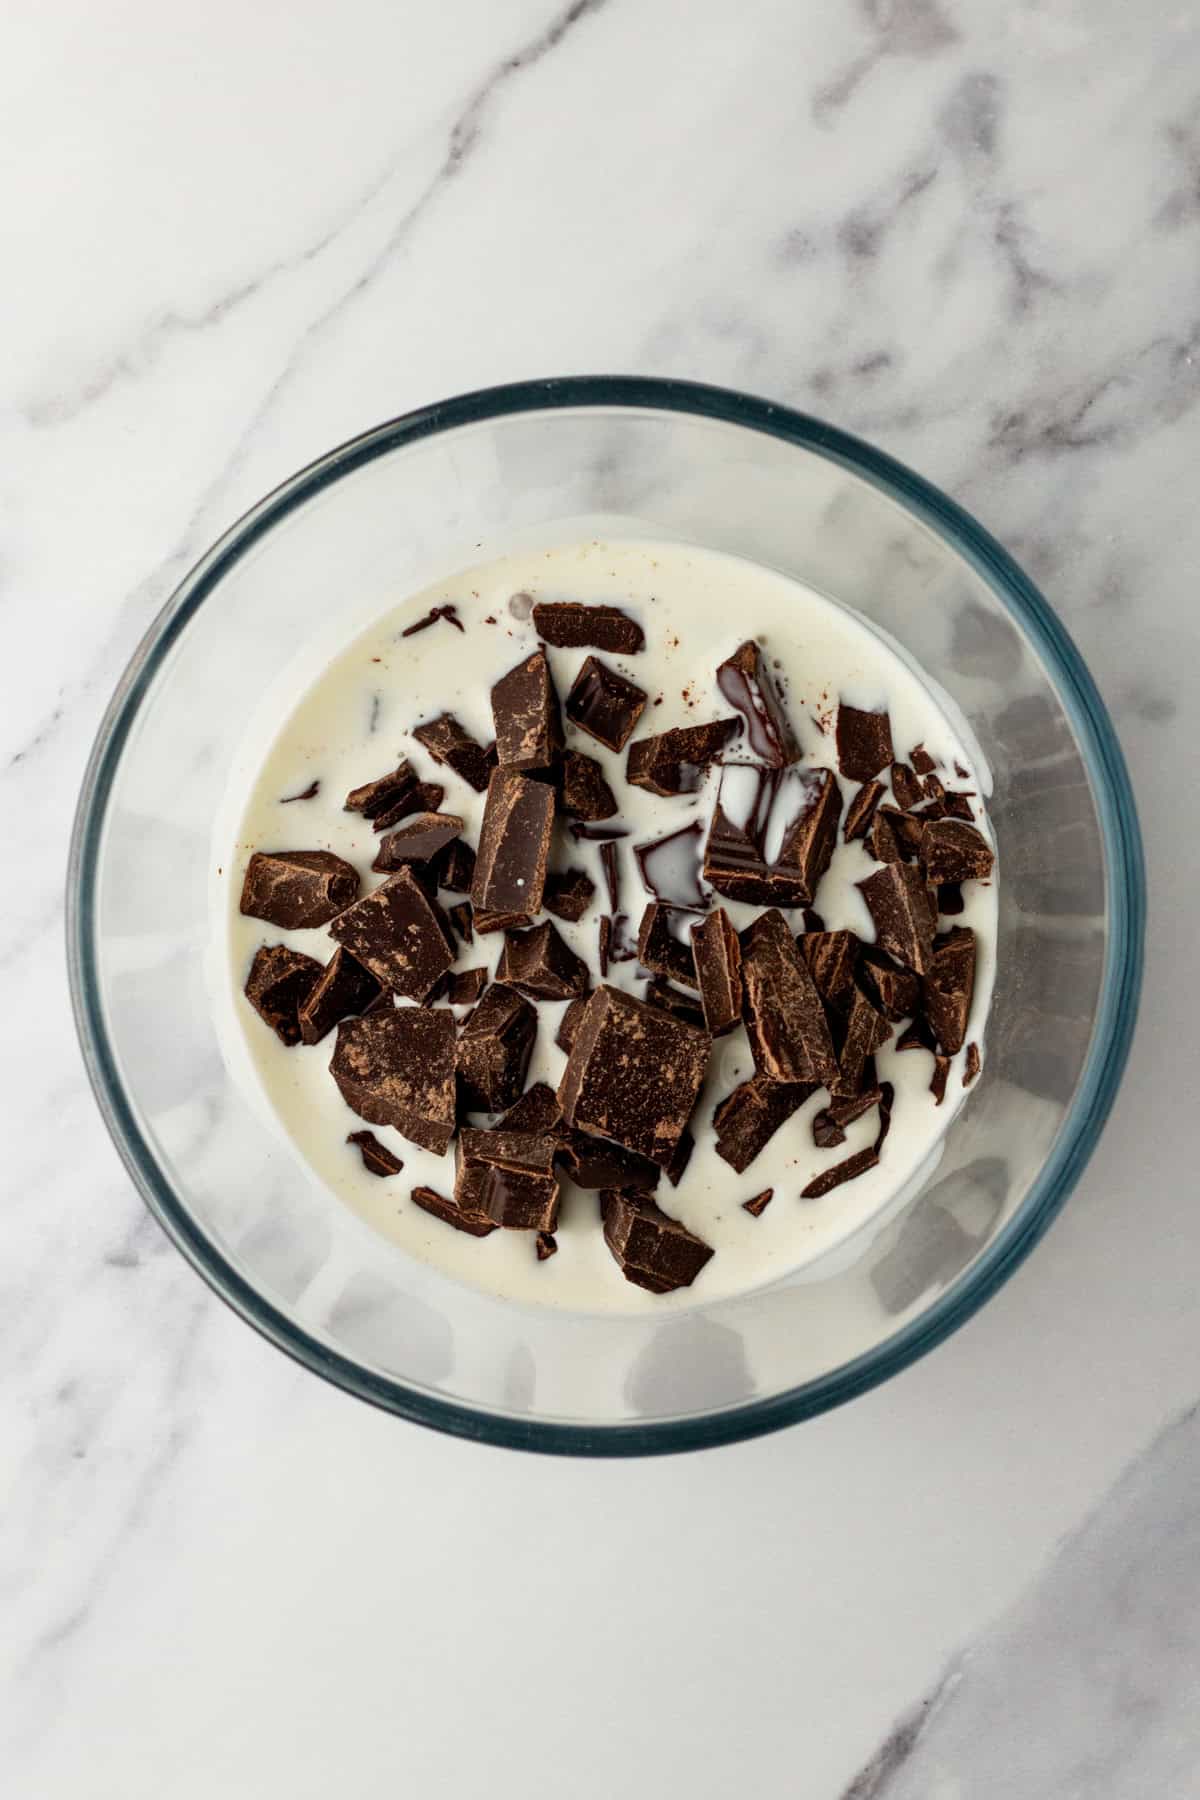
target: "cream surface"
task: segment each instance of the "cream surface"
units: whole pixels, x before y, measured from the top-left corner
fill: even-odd
[[[716,666],[748,636],[759,638],[779,680],[808,765],[835,767],[832,721],[839,700],[890,712],[897,756],[923,742],[949,783],[987,795],[989,780],[973,746],[910,664],[856,615],[777,572],[681,543],[589,540],[547,550],[525,551],[463,570],[404,600],[341,651],[295,701],[255,775],[232,842],[219,859],[227,873],[219,966],[228,985],[221,1009],[244,1041],[230,1046],[289,1140],[328,1190],[408,1254],[512,1300],[590,1310],[663,1310],[743,1291],[800,1271],[881,1224],[936,1162],[941,1138],[964,1097],[960,1053],[940,1109],[928,1092],[931,1058],[886,1047],[877,1058],[880,1075],[897,1090],[892,1128],[877,1169],[817,1201],[797,1197],[815,1174],[873,1140],[874,1113],[849,1128],[845,1145],[821,1151],[812,1142],[811,1120],[828,1097],[820,1091],[786,1123],[741,1177],[717,1156],[710,1118],[718,1101],[754,1071],[743,1029],[717,1042],[693,1123],[697,1149],[677,1190],[662,1182],[659,1203],[712,1245],[716,1252],[691,1289],[657,1298],[626,1283],[602,1240],[596,1196],[565,1184],[557,1256],[538,1264],[530,1233],[499,1231],[477,1241],[414,1207],[408,1193],[418,1182],[451,1193],[455,1166],[379,1126],[375,1132],[404,1162],[402,1175],[382,1180],[367,1173],[346,1135],[363,1123],[345,1105],[327,1070],[335,1039],[284,1050],[240,996],[250,960],[260,943],[284,941],[323,960],[333,949],[325,931],[283,932],[237,913],[242,875],[251,850],[330,849],[356,864],[367,888],[378,838],[362,818],[342,810],[346,791],[393,768],[401,754],[447,790],[442,809],[462,815],[468,840],[476,842],[484,799],[411,740],[412,726],[449,709],[484,743],[492,737],[489,687],[537,643],[529,613],[532,599],[617,603],[642,622],[647,645],[637,656],[605,658],[649,692],[649,702],[635,736],[729,714],[714,679]],[[601,761],[631,835],[618,841],[621,909],[635,927],[648,898],[632,848],[710,814],[716,789],[715,771],[695,795],[665,800],[625,784],[624,760],[567,724],[567,742]],[[815,903],[827,926],[874,935],[856,883],[878,866],[861,844],[840,841]],[[978,972],[968,1040],[981,1041],[994,975],[997,892],[995,882],[967,884],[964,923],[978,936]],[[594,964],[599,919],[608,906],[596,843],[575,844],[557,825],[555,865],[585,867],[597,885],[591,908],[577,924],[554,921],[572,947]],[[553,1041],[563,1006],[544,1004],[529,1079],[557,1083],[566,1058]],[[462,947],[456,968],[495,967],[503,934],[490,934]],[[407,639],[400,633],[435,605],[456,604],[464,632],[443,621]],[[587,651],[550,649],[551,664],[563,697]],[[636,993],[643,986],[633,961],[612,965],[607,979]],[[775,1198],[757,1219],[741,1203],[770,1186]],[[760,911],[718,897],[739,929]],[[317,780],[316,798],[283,804]],[[856,788],[839,777],[845,800]]]

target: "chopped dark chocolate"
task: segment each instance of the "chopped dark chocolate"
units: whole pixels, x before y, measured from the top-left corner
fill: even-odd
[[[606,977],[610,961],[616,963],[636,960],[638,953],[637,940],[631,933],[627,916],[622,913],[611,915],[603,915],[599,922],[599,963],[602,977]]]
[[[963,1047],[973,997],[976,968],[976,942],[974,933],[969,928],[955,927],[945,934],[935,937],[927,973],[922,986],[925,1015],[942,1051],[952,1056]]]
[[[554,813],[554,789],[512,769],[497,769],[489,783],[471,892],[475,929],[481,932],[529,923],[542,906]]]
[[[557,1224],[561,1189],[554,1167],[554,1158],[560,1147],[557,1138],[507,1130],[467,1129],[460,1133],[457,1150],[456,1198],[461,1202],[469,1194],[470,1202],[502,1226],[511,1229],[553,1232]]]
[[[394,1153],[379,1141],[370,1130],[360,1130],[348,1134],[347,1143],[355,1145],[359,1149],[362,1162],[368,1172],[378,1177],[389,1177],[401,1172],[404,1163]]]
[[[617,1144],[573,1129],[565,1136],[561,1153],[563,1165],[574,1184],[584,1190],[595,1191],[617,1187],[623,1191],[652,1192],[658,1185],[663,1170],[646,1158]]]
[[[279,944],[259,948],[254,957],[245,986],[246,998],[284,1045],[290,1048],[300,1041],[302,1030],[299,1015],[302,1006],[323,974],[322,966],[317,960]]]
[[[951,1059],[943,1053],[934,1051],[934,1069],[930,1081],[929,1092],[934,1096],[936,1105],[941,1106],[944,1102],[951,1063]]]
[[[421,813],[381,839],[372,868],[378,872],[393,872],[409,864],[430,864],[457,838],[463,827],[462,817],[440,813]]]
[[[774,1188],[767,1188],[752,1198],[742,1203],[742,1208],[755,1217],[760,1217],[774,1196]]]
[[[588,909],[595,892],[595,884],[583,869],[571,868],[564,871],[552,871],[547,874],[544,886],[543,901],[544,909],[567,921],[578,921]]]
[[[571,1001],[563,1012],[554,1042],[567,1053],[571,1050],[577,1030],[591,996],[585,994]]]
[[[897,1053],[920,1049],[933,1053],[936,1049],[936,1040],[932,1031],[923,1015],[918,1014],[896,1040],[895,1049]]]
[[[279,804],[289,804],[304,801],[317,797],[320,789],[320,779],[314,779],[304,790],[290,795],[281,797]]]
[[[760,915],[742,934],[742,972],[747,1033],[757,1070],[774,1080],[788,1083],[831,1082],[837,1076],[838,1067],[820,995],[781,913],[774,908]]]
[[[354,900],[359,890],[359,875],[352,865],[328,851],[254,852],[247,866],[240,901],[240,913],[288,930],[314,928],[325,925]]]
[[[610,840],[599,845],[599,853],[602,870],[609,898],[610,909],[614,914],[619,910],[620,900],[620,887],[618,857],[616,841]]]
[[[473,910],[468,900],[448,907],[447,913],[459,938],[466,943],[473,942]]]
[[[486,967],[479,966],[451,974],[447,977],[447,996],[451,1005],[475,1005],[479,1000],[487,984],[488,974]]]
[[[816,1090],[818,1083],[793,1084],[777,1082],[757,1074],[733,1090],[715,1109],[712,1122],[716,1133],[716,1151],[739,1175],[755,1159],[773,1135]]]
[[[645,1195],[629,1195],[609,1190],[601,1196],[604,1239],[627,1280],[658,1295],[691,1285],[713,1254],[712,1248],[678,1222],[665,1214]]]
[[[895,760],[888,712],[862,711],[843,702],[839,705],[836,726],[836,739],[839,769],[848,779],[860,782],[870,781]]]
[[[536,1256],[539,1262],[547,1260],[557,1253],[558,1247],[557,1240],[553,1233],[541,1231],[537,1233],[535,1239]]]
[[[307,1045],[319,1043],[342,1019],[364,1013],[383,991],[380,982],[347,951],[338,947],[300,1008],[298,1018],[301,1036]]]
[[[859,1151],[816,1176],[801,1192],[800,1199],[814,1199],[821,1198],[838,1187],[859,1177],[878,1165],[879,1159],[878,1154],[872,1146]]]
[[[923,745],[918,745],[910,751],[908,760],[913,769],[918,775],[923,776],[933,773],[937,766],[934,760],[925,749]]]
[[[708,768],[739,735],[742,728],[740,719],[727,717],[701,725],[671,729],[633,743],[629,748],[626,767],[626,779],[632,785],[666,798],[698,791]]]
[[[868,1059],[889,1040],[892,1034],[891,1024],[883,1014],[877,1010],[862,989],[856,986],[853,993],[850,1010],[840,1037],[837,1078],[830,1086],[831,1094],[836,1098],[856,1095],[870,1084],[866,1079]]]
[[[553,1089],[546,1082],[536,1082],[521,1095],[498,1122],[498,1130],[530,1133],[540,1136],[562,1136],[564,1129],[557,1097]]]
[[[537,999],[562,1000],[582,995],[588,988],[589,973],[586,963],[570,949],[552,922],[548,920],[526,930],[507,932],[496,973],[497,980]]]
[[[354,789],[345,798],[344,811],[360,813],[378,830],[383,831],[412,812],[435,809],[424,807],[418,796],[421,785],[410,762],[402,758],[395,769],[389,773]]]
[[[975,815],[967,793],[946,790],[941,801],[945,816],[955,818],[969,823],[974,821]]]
[[[912,1016],[920,1003],[920,981],[912,971],[898,966],[883,951],[869,945],[862,950],[859,972],[863,987],[869,997],[888,1020],[896,1024]]]
[[[704,827],[698,820],[662,838],[633,846],[646,890],[672,907],[696,911],[703,910],[711,897],[701,884],[701,872],[704,850]]]
[[[476,1237],[483,1237],[497,1229],[496,1221],[477,1208],[460,1206],[457,1201],[449,1199],[428,1186],[420,1185],[411,1190],[410,1198],[421,1209],[457,1229]]]
[[[891,767],[891,778],[892,792],[897,805],[902,810],[906,811],[921,804],[926,795],[918,778],[907,764],[900,762],[894,762]]]
[[[553,767],[563,749],[564,743],[559,701],[544,648],[539,648],[500,679],[491,689],[491,702],[496,735],[496,750],[499,766],[524,770],[544,770]]]
[[[532,1004],[511,988],[498,982],[489,987],[472,1014],[465,1021],[457,1042],[456,1062],[460,1095],[466,1109],[499,1112],[513,1105],[522,1093],[537,1031],[537,1016]]]
[[[861,944],[855,933],[845,930],[834,931],[804,932],[797,941],[799,951],[808,968],[818,992],[827,1009],[835,1013],[848,1013],[853,995],[855,967]]]
[[[421,1001],[455,960],[456,950],[448,919],[438,903],[425,892],[410,868],[406,867],[337,916],[329,926],[331,936],[349,950],[383,985],[408,998]]]
[[[415,727],[412,734],[438,763],[448,766],[478,792],[487,790],[490,771],[487,752],[465,729],[453,714],[443,713],[436,718]]]
[[[943,802],[946,794],[945,786],[937,775],[931,773],[925,777],[922,783],[922,790],[926,799],[939,803]]]
[[[678,1186],[690,1162],[695,1146],[695,1140],[689,1128],[686,1127],[677,1144],[675,1151],[665,1169],[668,1180],[672,1188]]]
[[[642,967],[654,974],[670,978],[695,990],[699,985],[689,931],[693,921],[687,913],[653,900],[647,905],[640,924],[637,942],[637,955]]]
[[[923,813],[906,813],[884,803],[877,810],[866,840],[867,847],[876,860],[883,862],[911,861],[918,855],[927,820]]]
[[[981,1057],[978,1043],[973,1041],[967,1047],[962,1082],[964,1088],[969,1087],[981,1072]]]
[[[453,892],[468,894],[473,882],[476,858],[474,850],[460,837],[456,836],[450,842],[436,863],[437,882],[440,888]]]
[[[408,1139],[440,1155],[446,1150],[455,1131],[455,1021],[449,1009],[408,1006],[340,1022],[330,1070],[348,1106],[370,1124],[391,1126]]]
[[[988,878],[992,871],[995,856],[976,826],[954,819],[943,819],[929,823],[924,832],[921,845],[921,858],[927,879],[935,884]]]
[[[599,764],[595,759],[577,751],[568,749],[564,752],[562,762],[561,806],[564,813],[576,819],[587,821],[602,821],[613,817],[618,812],[617,802]]]
[[[742,1011],[741,949],[738,937],[724,909],[719,907],[691,927],[691,944],[694,966],[702,1002],[706,1027],[713,1038],[724,1035],[740,1024]]]
[[[895,1091],[893,1084],[886,1082],[879,1083],[878,1096],[879,1122],[873,1148],[878,1157],[891,1128]]]
[[[885,792],[884,786],[877,781],[873,780],[862,785],[849,803],[845,816],[843,831],[844,840],[848,842],[864,838],[867,834]]]
[[[877,943],[900,963],[922,975],[927,972],[936,922],[935,911],[925,881],[916,869],[904,862],[892,862],[858,883],[875,926]]]
[[[816,1114],[812,1123],[814,1143],[821,1148],[833,1148],[845,1141],[845,1128],[878,1104],[882,1097],[882,1088],[876,1084],[855,1095],[835,1097],[828,1106]]]
[[[655,1007],[688,1024],[700,1029],[706,1029],[703,1011],[694,999],[680,991],[660,976],[655,975],[648,981],[643,995],[644,1003]]]
[[[593,647],[614,654],[635,654],[643,648],[645,639],[642,627],[622,609],[607,605],[588,605],[576,602],[541,602],[533,604],[532,613],[535,629],[546,642],[558,648],[578,648]]]
[[[937,906],[940,914],[950,917],[960,916],[965,910],[965,902],[960,883],[940,883],[937,889]]]
[[[749,745],[755,756],[767,766],[779,768],[794,762],[800,757],[801,750],[774,682],[764,666],[760,645],[748,639],[717,670],[717,684],[724,698],[744,717]]]
[[[611,987],[603,986],[592,995],[578,1028],[558,1092],[565,1119],[571,1125],[609,1138],[663,1166],[670,1162],[689,1119],[705,1077],[711,1040],[708,1035]]]
[[[703,861],[703,874],[716,890],[731,898],[757,904],[796,907],[810,904],[835,848],[841,801],[837,782],[831,770],[796,767],[770,771],[754,765],[725,764]]]
[[[590,654],[578,674],[565,703],[566,716],[579,728],[613,751],[622,750],[636,726],[646,703],[645,691]]]
[[[444,620],[455,627],[461,632],[465,632],[465,627],[457,614],[457,608],[454,602],[433,606],[427,614],[401,631],[400,636],[406,638],[420,633],[440,620]]]
[[[805,907],[802,912],[802,922],[804,933],[822,933],[827,929],[823,916],[811,907]]]
[[[628,827],[574,820],[567,824],[568,832],[576,842],[587,841],[601,842],[624,838],[630,835]]]

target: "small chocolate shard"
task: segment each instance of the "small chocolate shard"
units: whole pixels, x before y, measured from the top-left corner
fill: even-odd
[[[555,1043],[568,1054],[571,1050],[579,1024],[587,1007],[590,994],[585,994],[571,1001],[563,1013],[555,1038]]]
[[[754,1217],[760,1217],[773,1198],[775,1189],[767,1188],[742,1204],[742,1208]]]
[[[816,1090],[818,1083],[791,1084],[779,1083],[761,1075],[756,1075],[734,1089],[716,1108],[713,1115],[717,1154],[739,1174],[755,1159],[773,1135]]]
[[[601,1196],[604,1239],[627,1281],[660,1295],[692,1284],[712,1255],[712,1248],[678,1222],[661,1211],[655,1203],[643,1195],[630,1195],[610,1190]]]
[[[754,640],[747,640],[717,670],[717,685],[723,696],[745,720],[749,745],[755,756],[766,766],[780,768],[795,762],[802,752],[774,682],[765,667],[760,647]]]
[[[702,873],[715,889],[728,897],[756,904],[794,907],[810,905],[835,849],[841,805],[840,791],[832,770],[795,767],[770,771],[753,765],[727,764],[723,767],[718,799],[710,827]]]
[[[589,973],[586,963],[570,949],[552,922],[548,920],[533,928],[507,933],[496,973],[497,980],[534,999],[563,1000],[580,996],[588,989]]]
[[[636,741],[629,748],[626,766],[626,779],[632,785],[667,798],[697,792],[708,768],[741,733],[741,719],[728,717],[700,725],[670,729],[662,733]]]
[[[905,813],[885,803],[878,808],[867,836],[866,844],[872,855],[880,862],[911,861],[918,856],[927,818],[921,814]]]
[[[829,1091],[836,1098],[855,1096],[872,1083],[866,1079],[868,1059],[889,1040],[892,1034],[891,1024],[874,1006],[862,989],[856,985],[839,1047],[838,1074]]]
[[[627,917],[622,912],[614,915],[603,915],[599,922],[598,949],[601,977],[606,978],[610,962],[617,963],[636,960],[638,953],[637,941],[631,934]]]
[[[690,1162],[695,1146],[695,1140],[690,1130],[686,1127],[677,1144],[676,1149],[665,1169],[668,1180],[672,1188],[678,1186]]]
[[[499,766],[522,770],[548,770],[556,763],[565,745],[559,703],[545,650],[540,648],[508,672],[491,688],[491,702],[496,735],[495,746]]]
[[[970,823],[974,821],[975,814],[971,806],[969,797],[966,793],[954,791],[946,791],[941,802],[945,816]]]
[[[545,1261],[557,1253],[558,1248],[557,1239],[553,1233],[541,1231],[537,1233],[535,1239],[536,1256],[539,1262]]]
[[[346,949],[383,984],[403,996],[420,1002],[455,961],[456,950],[448,919],[439,905],[423,889],[411,869],[406,867],[337,916],[329,926],[331,936]]]
[[[552,871],[547,874],[544,886],[543,908],[566,921],[578,921],[588,909],[595,893],[595,884],[583,869],[571,868],[564,871]]]
[[[497,769],[489,783],[471,892],[475,929],[481,932],[529,923],[542,906],[554,813],[554,789],[512,769]]]
[[[476,860],[474,849],[457,835],[449,842],[441,856],[436,861],[437,884],[441,888],[452,892],[468,894],[473,881]]]
[[[865,947],[861,954],[859,976],[867,995],[889,1021],[899,1023],[913,1015],[920,1004],[921,986],[918,977],[910,970],[898,966],[882,951],[874,947]]]
[[[503,983],[494,982],[462,1027],[456,1047],[456,1064],[460,1097],[465,1109],[498,1113],[512,1106],[522,1093],[537,1031],[536,1011],[529,1001]]]
[[[837,1077],[838,1067],[823,1006],[812,977],[778,908],[762,913],[742,935],[742,972],[747,1035],[758,1072],[784,1083],[831,1082]]]
[[[447,980],[447,997],[451,1005],[475,1005],[479,1000],[488,982],[488,972],[485,966],[478,966],[459,972],[450,974]]]
[[[879,1156],[891,1128],[895,1094],[894,1086],[888,1082],[882,1082],[879,1086],[878,1108],[879,1114],[879,1123],[873,1146],[875,1153]]]
[[[830,1105],[816,1114],[812,1123],[814,1143],[820,1148],[836,1147],[845,1141],[845,1128],[879,1104],[884,1090],[878,1085],[873,1085],[854,1095],[834,1098]]]
[[[928,970],[922,986],[925,1015],[942,1051],[951,1057],[963,1047],[973,997],[976,971],[976,942],[974,933],[969,928],[955,927],[945,934],[935,937]]]
[[[898,1054],[918,1049],[927,1051],[932,1055],[936,1049],[936,1040],[932,1031],[923,1015],[918,1014],[896,1040],[895,1049]]]
[[[345,1018],[363,1014],[383,992],[380,982],[345,949],[338,947],[299,1009],[298,1020],[301,1036],[306,1044],[315,1045]]]
[[[703,1011],[694,999],[680,991],[660,976],[654,975],[647,984],[643,996],[644,1003],[657,1008],[698,1029],[707,1029]]]
[[[848,1012],[853,996],[856,961],[860,951],[860,942],[855,933],[847,930],[804,932],[797,941],[799,951],[808,968],[821,999],[830,1012],[844,1014]]]
[[[692,925],[690,931],[693,962],[701,997],[706,1028],[714,1038],[725,1035],[741,1022],[742,1010],[741,950],[738,937],[724,909],[718,906],[703,920]]]
[[[399,1173],[403,1168],[403,1162],[368,1130],[358,1130],[347,1135],[347,1143],[355,1145],[359,1149],[363,1165],[368,1172],[378,1177],[389,1177]]]
[[[346,1104],[368,1123],[392,1127],[417,1144],[436,1153],[444,1153],[455,1131],[455,1021],[448,1009],[409,1006],[341,1022],[330,1069]]]
[[[408,865],[432,863],[451,845],[463,828],[462,817],[440,813],[421,813],[381,839],[372,868],[378,872],[390,873]]]
[[[254,957],[244,990],[247,999],[285,1047],[294,1047],[301,1039],[300,1010],[323,973],[321,964],[314,959],[280,944],[259,947]]]
[[[320,790],[320,779],[314,779],[304,790],[290,795],[281,797],[279,804],[289,804],[316,798]]]
[[[967,1047],[962,1082],[964,1088],[969,1087],[979,1075],[981,1068],[981,1056],[978,1043],[973,1041]]]
[[[593,1191],[615,1188],[629,1192],[653,1192],[660,1180],[663,1170],[646,1158],[608,1140],[573,1130],[566,1134],[561,1153],[561,1160],[572,1182],[581,1189]]]
[[[892,862],[858,884],[874,923],[878,945],[904,966],[923,976],[928,969],[937,917],[926,884],[917,870],[905,862]]]
[[[925,749],[923,745],[918,745],[910,751],[908,761],[917,775],[922,776],[932,774],[937,766],[934,760]]]
[[[642,967],[654,974],[669,978],[695,990],[699,985],[690,938],[691,916],[679,909],[667,906],[657,900],[647,905],[640,924],[637,941],[637,955]]]
[[[599,764],[595,759],[575,750],[565,750],[562,761],[561,806],[564,813],[578,820],[595,822],[610,819],[618,812],[617,802]]]
[[[358,872],[348,862],[328,851],[296,851],[288,852],[253,853],[246,868],[240,902],[240,912],[286,930],[315,928],[325,925],[356,898],[360,884]]]
[[[943,803],[946,795],[946,789],[943,783],[937,775],[931,773],[925,777],[922,783],[922,790],[926,799],[938,804]]]
[[[837,755],[840,772],[849,779],[859,782],[869,782],[894,761],[889,713],[862,711],[843,702],[839,705],[836,726]]]
[[[895,762],[890,766],[892,792],[897,805],[902,810],[907,811],[921,804],[926,795],[919,780],[911,767],[902,762]]]
[[[645,706],[646,692],[592,655],[588,655],[564,703],[567,717],[579,728],[614,752],[622,750],[635,728]]]
[[[659,839],[633,846],[646,890],[673,908],[703,911],[711,897],[701,883],[701,870],[704,853],[704,827],[698,820]]]
[[[350,791],[344,802],[344,810],[361,814],[379,831],[385,830],[409,814],[423,809],[417,797],[420,784],[411,763],[403,757],[393,771]]]
[[[689,1119],[705,1077],[711,1040],[702,1032],[609,986],[602,986],[592,995],[578,1028],[558,1092],[564,1116],[569,1125],[609,1138],[663,1166],[670,1162]]]
[[[965,910],[965,902],[961,886],[954,882],[940,884],[937,889],[937,906],[940,914],[950,917],[960,916]]]
[[[473,942],[473,910],[468,900],[448,907],[447,913],[455,931],[461,940],[466,943]]]
[[[848,842],[865,838],[871,826],[877,809],[885,793],[884,785],[873,779],[861,786],[848,804],[843,827],[844,841]]]
[[[603,824],[595,824],[584,821],[574,820],[567,824],[568,831],[575,841],[601,842],[624,838],[630,835],[628,827]]]
[[[565,1131],[555,1091],[546,1082],[536,1082],[522,1094],[498,1121],[497,1128],[505,1131],[529,1133],[540,1137],[551,1136],[562,1137]]]
[[[410,1199],[421,1209],[455,1228],[476,1237],[483,1237],[497,1229],[497,1222],[477,1208],[460,1206],[457,1202],[442,1195],[428,1186],[420,1185],[411,1190]]]
[[[532,614],[535,629],[544,641],[558,648],[597,648],[612,654],[635,654],[643,649],[645,640],[643,628],[620,608],[602,604],[588,605],[576,602],[538,602],[533,605]]]
[[[461,632],[465,632],[465,627],[457,613],[457,608],[454,602],[433,606],[427,614],[402,630],[400,634],[401,638],[407,638],[422,632],[441,620],[450,624]]]
[[[412,734],[438,763],[449,767],[479,793],[487,790],[490,772],[488,753],[465,729],[453,714],[443,713],[436,718],[416,726]]]
[[[992,873],[995,856],[976,826],[950,818],[932,822],[926,826],[921,842],[921,858],[926,878],[937,886],[945,883],[987,878]]]
[[[617,913],[620,905],[620,886],[618,857],[616,841],[610,840],[600,845],[599,852],[602,870],[609,898],[609,905],[612,913]]]
[[[553,1163],[560,1146],[556,1137],[504,1130],[467,1129],[460,1133],[457,1149],[458,1159],[455,1196],[460,1205],[467,1200],[504,1228],[553,1233],[557,1224],[561,1190]]]
[[[936,1105],[941,1106],[945,1099],[951,1059],[938,1051],[934,1052],[934,1068],[930,1082],[929,1091],[934,1096]]]
[[[859,1151],[818,1175],[801,1192],[800,1199],[820,1199],[838,1187],[861,1176],[878,1165],[879,1157],[873,1146]]]

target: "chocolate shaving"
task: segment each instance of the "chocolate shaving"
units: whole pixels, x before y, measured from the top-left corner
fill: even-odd
[[[325,925],[354,900],[359,890],[359,875],[352,865],[328,851],[296,851],[292,852],[253,853],[247,866],[240,901],[240,913],[288,930],[314,928]]]
[[[749,1200],[742,1203],[742,1208],[755,1217],[760,1217],[774,1196],[774,1188],[767,1188]]]
[[[395,769],[389,773],[350,791],[344,802],[344,810],[361,814],[379,831],[386,830],[411,813],[436,810],[444,794],[443,788],[429,788],[419,782],[410,762],[402,758]],[[424,798],[426,792],[435,792],[437,797],[431,801]]]
[[[463,1207],[427,1186],[422,1185],[412,1188],[410,1196],[411,1200],[424,1211],[454,1227],[476,1237],[483,1237],[497,1229],[497,1222],[479,1209]]]
[[[593,647],[614,654],[635,654],[643,648],[645,639],[642,627],[627,614],[618,608],[606,605],[587,605],[575,602],[550,603],[542,602],[533,604],[532,613],[535,629],[546,642],[558,648],[576,648]]]
[[[635,728],[645,706],[647,697],[645,691],[590,654],[580,670],[564,704],[567,717],[579,728],[613,751],[622,750]]]
[[[289,804],[314,798],[318,795],[320,788],[320,779],[315,779],[303,791],[280,798],[279,804]]]
[[[724,698],[744,717],[750,748],[763,764],[777,769],[795,762],[801,754],[801,749],[772,678],[765,668],[760,647],[752,640],[748,640],[717,669],[717,685]]]
[[[873,1149],[878,1157],[890,1131],[895,1095],[895,1089],[891,1083],[883,1082],[879,1088],[879,1123]]]
[[[458,616],[456,605],[451,603],[433,606],[426,615],[401,631],[400,638],[407,638],[423,631],[443,619],[461,632],[465,632],[465,626]]]
[[[839,706],[836,725],[836,740],[839,769],[844,776],[857,782],[870,781],[894,760],[889,713],[862,711],[843,702]]]
[[[929,1088],[930,1093],[934,1095],[936,1105],[940,1106],[944,1103],[950,1066],[950,1058],[943,1054],[935,1051],[934,1056],[934,1069]]]
[[[562,760],[561,806],[564,813],[582,821],[603,821],[617,814],[617,802],[599,764],[595,759],[575,750],[565,750]]]
[[[368,1172],[378,1177],[389,1177],[401,1172],[404,1163],[375,1137],[374,1133],[368,1130],[360,1130],[348,1134],[346,1142],[358,1147],[363,1165]]]
[[[662,733],[639,740],[630,746],[626,766],[626,779],[632,785],[667,798],[698,791],[708,768],[741,732],[741,721],[737,718],[726,718],[696,726],[670,729]]]
[[[262,947],[256,952],[244,989],[246,998],[286,1048],[294,1047],[301,1039],[300,1009],[323,973],[320,962],[280,944]]]
[[[812,1124],[814,1143],[821,1148],[836,1147],[845,1141],[845,1128],[880,1103],[883,1091],[881,1087],[874,1084],[856,1095],[834,1098],[830,1105],[816,1114]]]
[[[448,766],[478,792],[486,791],[491,771],[488,753],[462,726],[453,714],[443,713],[436,718],[415,727],[412,734],[438,763]]]
[[[879,1157],[874,1148],[869,1147],[859,1151],[818,1175],[802,1190],[800,1199],[820,1199],[838,1187],[861,1176],[878,1165]]]
[[[537,1082],[528,1088],[498,1121],[498,1128],[507,1131],[531,1133],[540,1136],[562,1136],[564,1131],[559,1105],[553,1089],[546,1082]]]

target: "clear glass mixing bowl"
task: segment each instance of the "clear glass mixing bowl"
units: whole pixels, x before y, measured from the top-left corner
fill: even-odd
[[[1011,1272],[1056,1215],[1096,1141],[1125,1063],[1140,985],[1144,890],[1138,827],[1123,761],[1109,720],[1078,654],[1044,599],[974,520],[903,466],[819,421],[731,391],[646,379],[576,378],[496,388],[412,413],[336,449],[263,500],[219,541],[181,585],[144,640],[109,706],[82,787],[69,874],[68,938],[77,1026],[98,1102],[133,1180],[175,1243],[225,1300],[270,1339],[325,1378],[402,1416],[478,1439],[553,1452],[627,1454],[700,1447],[763,1431],[823,1410],[884,1379],[956,1329]],[[291,1157],[225,1064],[207,988],[214,830],[245,726],[292,652],[346,608],[348,621],[505,542],[599,514],[630,534],[684,539],[772,565],[851,605],[899,640],[963,711],[994,773],[991,813],[1002,864],[999,966],[983,1073],[951,1128],[935,1175],[876,1236],[812,1275],[660,1320],[525,1310],[458,1285],[377,1237]]]

